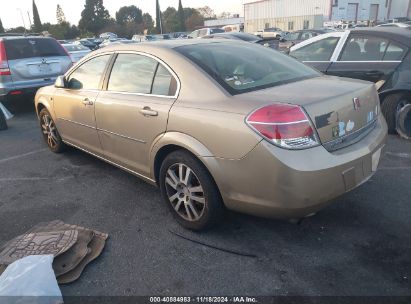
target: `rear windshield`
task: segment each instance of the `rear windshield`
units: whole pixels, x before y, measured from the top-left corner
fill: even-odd
[[[249,43],[233,43],[216,43],[189,45],[176,48],[177,51],[192,61],[212,77],[232,95],[244,93],[310,78],[319,76],[320,73],[290,57],[274,50],[262,46]]]
[[[8,59],[11,60],[38,57],[63,56],[67,56],[63,48],[57,41],[53,39],[39,38],[24,38],[22,39],[15,39],[5,40],[5,45]]]

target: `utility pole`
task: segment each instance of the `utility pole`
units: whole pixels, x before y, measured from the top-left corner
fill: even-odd
[[[24,29],[24,34],[26,34],[26,29],[27,31],[26,27],[23,15],[22,9],[20,8],[18,8],[16,9],[20,11],[21,18],[23,23]]]
[[[29,11],[27,11],[28,18],[30,25],[30,30],[32,28],[32,24],[31,17]]]

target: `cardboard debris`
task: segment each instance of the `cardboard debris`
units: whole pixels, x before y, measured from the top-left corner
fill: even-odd
[[[67,284],[73,282],[79,278],[87,265],[98,257],[104,248],[108,234],[74,225],[70,225],[58,220],[50,222],[42,223],[35,226],[23,235],[16,238],[8,242],[0,248],[0,276],[10,262],[13,258],[18,256],[20,258],[30,255],[43,255],[54,254],[53,268],[59,284]]]

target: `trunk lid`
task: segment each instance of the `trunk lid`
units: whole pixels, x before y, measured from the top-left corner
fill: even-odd
[[[272,103],[280,102],[293,104],[302,106],[310,118],[317,131],[322,144],[330,151],[335,150],[343,146],[347,146],[352,139],[356,138],[361,135],[363,130],[368,130],[375,121],[379,110],[379,99],[377,91],[374,84],[368,82],[335,77],[324,76],[310,79],[254,92],[238,95],[238,98],[244,101],[249,100],[248,106],[251,106],[253,102],[255,108],[260,106],[255,104],[258,102],[263,106]],[[349,138],[350,140],[343,140]]]

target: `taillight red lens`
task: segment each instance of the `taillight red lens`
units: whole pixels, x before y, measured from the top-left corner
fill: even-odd
[[[4,41],[0,41],[0,76],[4,76],[11,75],[11,74],[8,63],[6,50],[5,48]]]
[[[307,115],[300,106],[287,104],[273,104],[256,110],[248,116],[246,121],[249,126],[262,136],[272,143],[283,148],[294,149],[302,149],[320,145],[317,136]]]

